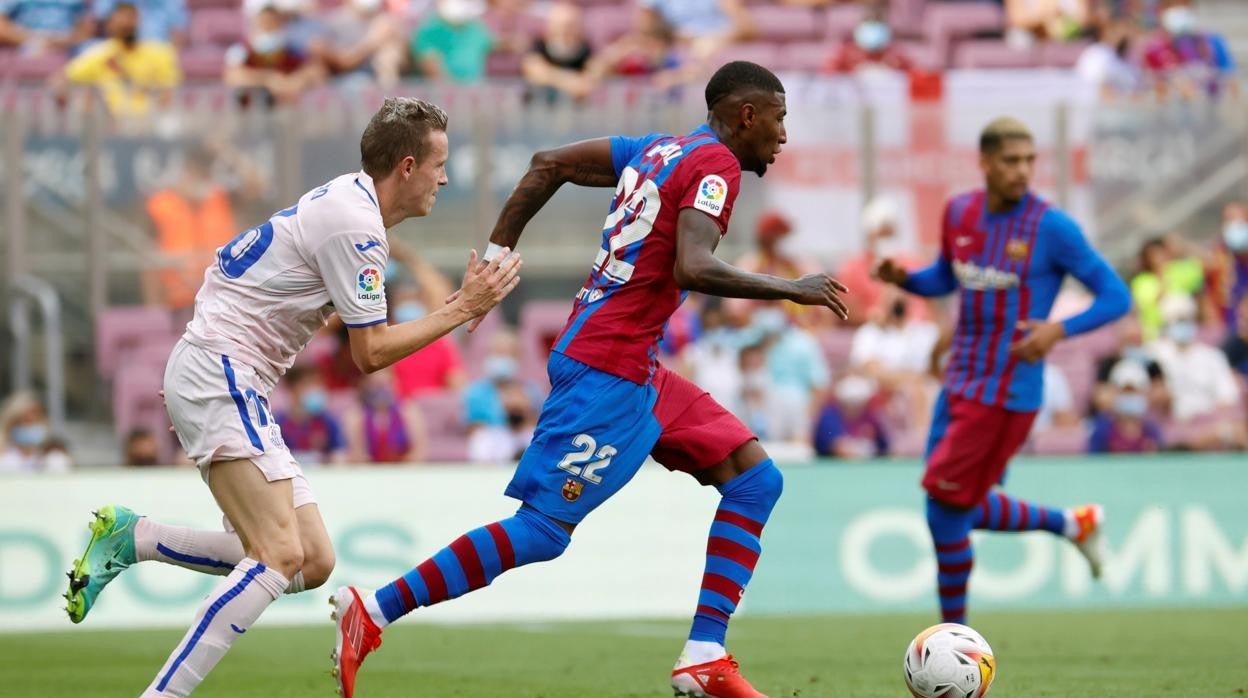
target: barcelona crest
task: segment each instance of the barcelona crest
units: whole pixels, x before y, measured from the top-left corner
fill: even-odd
[[[575,502],[582,494],[584,483],[575,478],[569,477],[566,480],[562,488],[562,495],[565,500],[569,502]]]
[[[1020,262],[1027,259],[1029,252],[1029,246],[1027,242],[1023,240],[1012,240],[1007,243],[1005,251],[1009,259],[1016,262]]]

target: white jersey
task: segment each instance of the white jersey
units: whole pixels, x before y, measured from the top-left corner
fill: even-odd
[[[387,321],[387,310],[383,282],[388,256],[388,244],[372,178],[363,172],[343,175],[301,197],[296,205],[275,213],[266,223],[243,232],[219,250],[196,297],[194,314],[183,339],[204,349],[249,364],[272,383],[290,367],[296,355],[336,310],[347,327],[362,327]]]

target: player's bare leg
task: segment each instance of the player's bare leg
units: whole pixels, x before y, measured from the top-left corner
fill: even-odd
[[[763,527],[782,491],[782,476],[758,442],[751,440],[737,449],[723,462],[694,476],[703,484],[717,487],[723,496],[710,530],[707,549],[707,561],[697,608],[688,640],[672,672],[671,681],[676,695],[721,698],[757,698],[762,697],[740,673],[738,664],[724,645],[729,619],[743,595],[761,551],[759,540]]]
[[[194,623],[145,692],[143,696],[187,696],[197,687],[226,652],[236,637],[246,632],[269,604],[280,596],[303,565],[303,547],[300,540],[298,519],[294,510],[291,479],[268,482],[259,469],[249,459],[212,463],[207,481],[219,506],[236,528],[246,555],[208,596]]]

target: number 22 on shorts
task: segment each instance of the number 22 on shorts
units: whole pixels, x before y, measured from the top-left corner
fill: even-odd
[[[593,484],[601,484],[603,477],[599,472],[609,467],[613,456],[617,454],[617,449],[610,445],[603,445],[600,449],[595,439],[587,434],[579,434],[571,441],[579,450],[568,453],[558,464],[558,467]]]

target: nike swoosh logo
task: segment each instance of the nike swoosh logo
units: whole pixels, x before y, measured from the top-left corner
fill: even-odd
[[[370,240],[366,243],[357,243],[353,246],[360,252],[364,252],[370,249],[379,245],[379,243],[375,240]]]
[[[230,625],[230,626],[232,630],[239,634],[242,634],[246,632],[246,629],[242,628],[240,628],[237,626],[233,624]]]
[[[968,236],[960,236],[955,239],[955,244],[959,246],[965,246],[971,244],[972,238]]]

